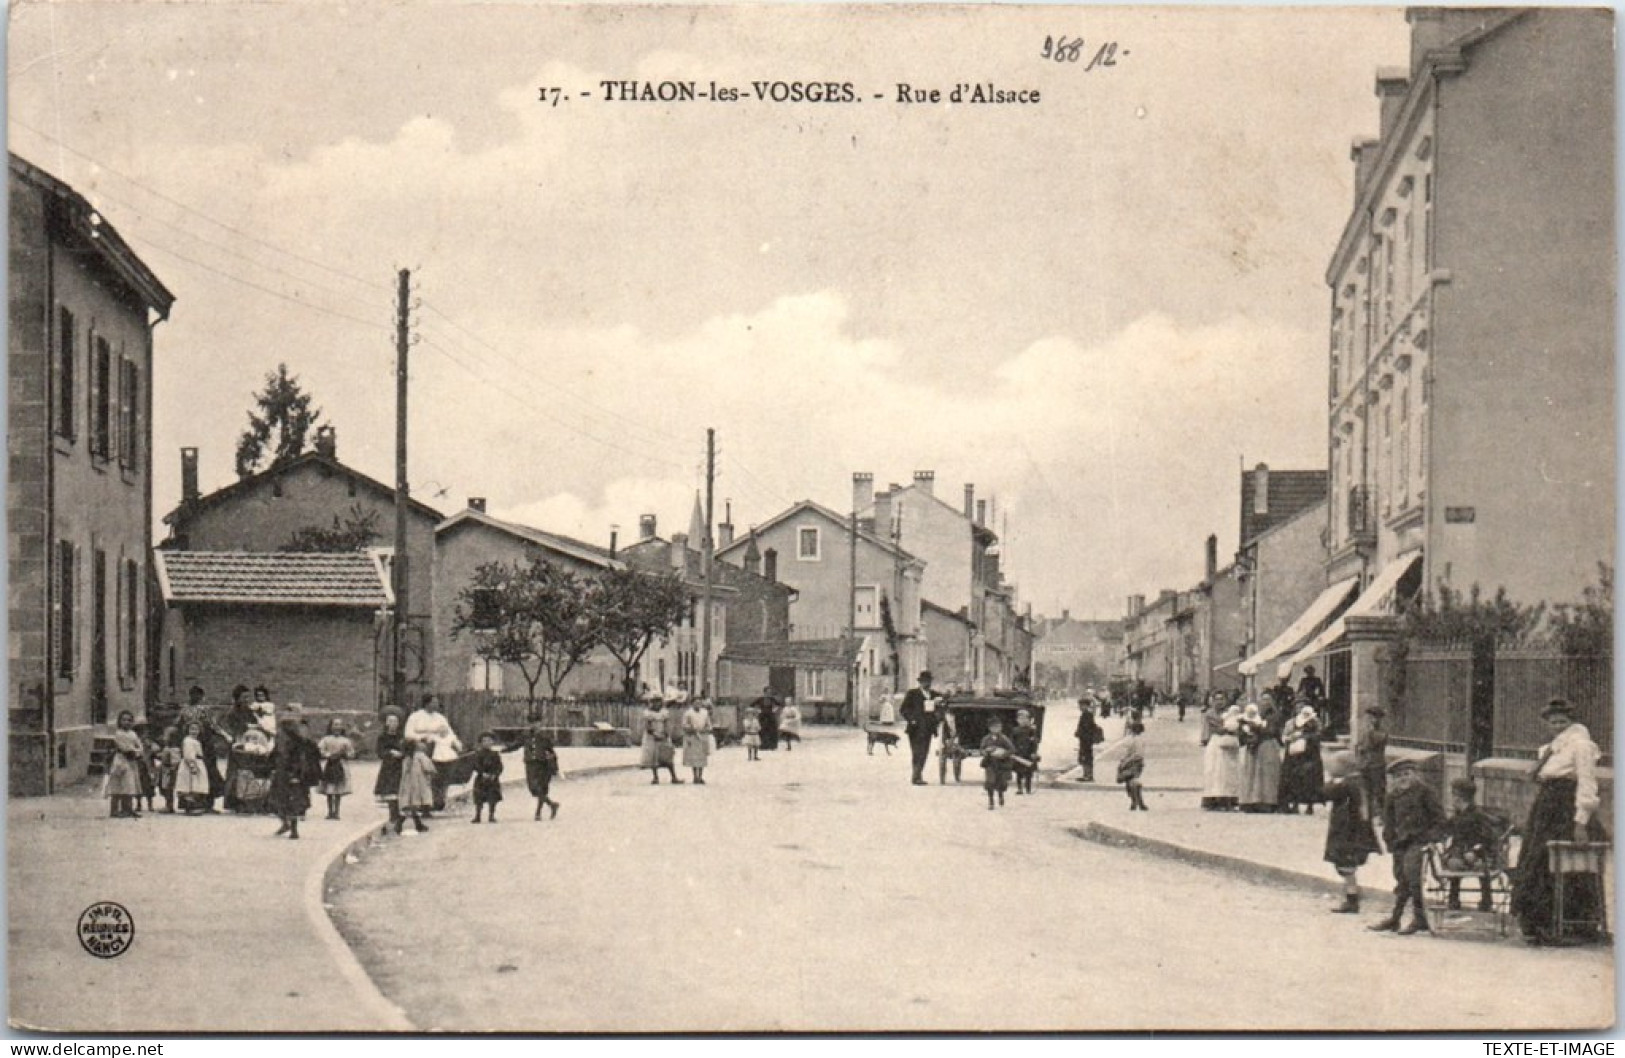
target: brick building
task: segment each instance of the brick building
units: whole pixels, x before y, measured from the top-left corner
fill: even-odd
[[[152,512],[150,475],[154,329],[169,313],[174,297],[95,209],[72,188],[15,155],[9,155],[8,530],[9,787],[13,794],[42,794],[87,775],[95,742],[122,710],[145,714],[151,680],[148,616]]]

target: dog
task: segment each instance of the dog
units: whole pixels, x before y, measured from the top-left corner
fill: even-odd
[[[868,741],[867,746],[867,754],[872,755],[875,745],[880,744],[885,750],[887,756],[891,755],[891,749],[899,743],[899,734],[895,732],[877,729],[873,727],[866,727],[865,729]]]

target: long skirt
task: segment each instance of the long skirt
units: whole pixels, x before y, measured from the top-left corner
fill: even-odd
[[[672,743],[667,739],[655,739],[645,736],[640,749],[640,768],[655,768],[664,767],[673,763],[674,755]]]
[[[1210,740],[1204,756],[1204,802],[1211,800],[1220,803],[1233,803],[1241,796],[1241,752],[1238,745],[1225,746],[1220,744],[1218,737]]]
[[[1529,815],[1514,877],[1511,909],[1526,936],[1550,937],[1555,930],[1554,879],[1550,870],[1547,846],[1551,841],[1573,841],[1576,783],[1571,778],[1540,781],[1538,793]],[[1565,918],[1597,920],[1602,897],[1599,875],[1568,875],[1564,891]],[[1606,840],[1606,833],[1594,817],[1587,829],[1593,842]],[[1595,928],[1586,931],[1594,935]]]
[[[1244,751],[1242,755],[1242,789],[1238,799],[1243,807],[1268,807],[1273,809],[1279,797],[1281,770],[1281,748],[1278,742],[1270,738],[1265,738],[1256,746]]]
[[[108,797],[127,796],[139,796],[141,791],[138,764],[115,750],[111,757],[107,772],[106,793]]]
[[[1319,746],[1315,745],[1298,754],[1289,753],[1284,756],[1282,765],[1280,801],[1300,805],[1309,805],[1321,802],[1324,782],[1324,771]]]
[[[705,768],[708,762],[710,741],[708,735],[691,733],[684,736],[682,760],[683,766],[691,768]]]

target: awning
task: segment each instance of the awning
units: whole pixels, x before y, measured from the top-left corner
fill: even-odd
[[[1254,676],[1265,663],[1296,650],[1354,594],[1358,584],[1358,578],[1348,578],[1326,588],[1292,624],[1265,647],[1243,661],[1237,669],[1243,676]]]
[[[1289,676],[1293,667],[1308,661],[1343,636],[1346,630],[1346,619],[1351,616],[1371,616],[1393,614],[1397,609],[1394,597],[1398,584],[1422,559],[1422,551],[1413,551],[1390,562],[1384,567],[1348,609],[1280,666],[1277,676]]]

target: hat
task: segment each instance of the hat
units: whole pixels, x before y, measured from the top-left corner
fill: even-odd
[[[1541,710],[1540,715],[1542,719],[1548,719],[1556,714],[1572,719],[1574,715],[1574,709],[1566,700],[1554,698]]]
[[[1394,774],[1405,769],[1417,769],[1419,766],[1416,761],[1406,758],[1402,758],[1393,761],[1388,764],[1386,770],[1388,774]]]
[[[1332,779],[1338,779],[1347,778],[1358,773],[1357,758],[1353,753],[1346,751],[1337,751],[1327,756],[1324,765],[1327,778]]]
[[[929,681],[933,679],[932,673],[928,670],[924,670],[920,672],[918,679],[921,682]]]
[[[1366,714],[1374,717],[1381,718],[1387,715],[1387,710],[1380,706],[1371,706],[1365,710]]]
[[[1459,778],[1451,781],[1450,788],[1452,793],[1461,795],[1469,799],[1473,798],[1477,791],[1476,783],[1470,778]]]

